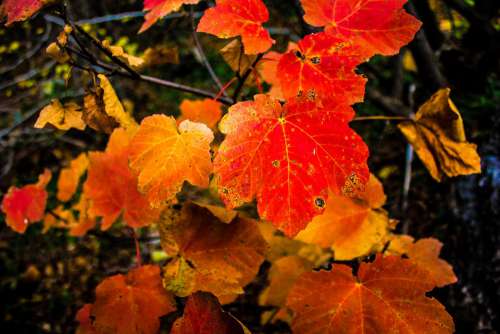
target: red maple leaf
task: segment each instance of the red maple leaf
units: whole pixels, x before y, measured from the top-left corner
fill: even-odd
[[[296,49],[290,51],[281,57],[278,67],[277,73],[281,83],[281,88],[285,98],[304,96],[311,100],[331,98],[350,104],[363,101],[366,79],[353,71],[364,59],[359,49],[343,39],[331,36],[325,33],[309,34],[299,42]]]
[[[7,16],[6,27],[17,21],[22,21],[27,19],[33,15],[42,8],[45,4],[49,2],[48,0],[4,0],[2,4],[3,10]]]
[[[145,16],[145,21],[140,29],[139,33],[143,32],[151,27],[155,23],[160,19],[165,16],[172,12],[179,10],[183,4],[197,4],[201,0],[144,0],[144,11],[149,11]]]
[[[321,107],[314,103],[303,99],[292,99],[282,106],[279,101],[266,95],[256,95],[255,100],[239,103],[231,107],[220,124],[221,131],[227,135],[219,150],[214,163],[214,169],[218,179],[220,193],[227,206],[234,208],[257,197],[258,210],[262,219],[270,221],[289,236],[293,236],[303,229],[314,216],[323,212],[329,189],[335,193],[351,193],[368,179],[369,174],[367,164],[368,150],[362,139],[347,125],[355,113],[348,105],[331,103]]]
[[[414,17],[405,12],[403,6],[408,0],[300,0],[305,11],[304,20],[311,25],[320,27],[325,26],[327,32],[354,42],[354,44],[363,49],[367,57],[377,54],[390,55],[397,53],[401,47],[410,42],[422,24]]]
[[[269,19],[269,13],[264,3],[260,0],[216,0],[216,6],[207,10],[200,21],[197,31],[213,34],[221,38],[229,38],[237,36],[241,36],[246,54],[255,54],[267,51],[275,41],[270,36],[268,31],[261,25]]]

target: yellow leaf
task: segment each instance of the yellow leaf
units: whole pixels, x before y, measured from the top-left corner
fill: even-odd
[[[165,202],[174,201],[176,193],[181,190],[183,182],[187,181],[196,186],[205,187],[209,186],[209,175],[213,169],[210,154],[210,144],[214,138],[212,131],[204,124],[185,120],[177,127],[175,119],[164,115],[152,115],[143,120],[139,129],[132,140],[129,155],[130,166],[132,170],[138,177],[138,190],[144,193],[152,206],[159,207]]]
[[[98,77],[100,81],[100,86],[103,90],[103,100],[104,104],[105,112],[120,124],[120,126],[128,130],[134,131],[138,126],[137,123],[131,115],[126,112],[123,106],[117,96],[110,82],[106,76],[102,74],[99,74]]]
[[[124,62],[131,67],[135,69],[139,69],[143,67],[145,63],[145,62],[142,58],[130,55],[125,52],[121,46],[117,46],[111,45],[109,41],[105,39],[102,43],[103,46],[111,52],[111,54]]]
[[[400,130],[413,147],[433,178],[440,182],[445,176],[450,177],[472,174],[481,172],[480,162],[480,158],[476,150],[476,145],[466,141],[465,133],[462,119],[458,110],[449,97],[450,88],[440,90],[436,93],[424,104],[420,108],[417,113],[414,121],[402,122],[399,126]]]
[[[58,62],[58,63],[63,64],[69,61],[70,60],[70,56],[68,55],[66,51],[62,50],[56,42],[53,42],[48,46],[46,50],[47,54]]]
[[[255,55],[248,55],[244,54],[243,49],[241,42],[237,39],[235,39],[222,48],[220,52],[223,58],[233,71],[237,72],[241,75],[245,73],[252,65],[255,61],[257,56]]]
[[[44,128],[48,123],[61,130],[68,130],[71,128],[75,128],[81,130],[85,129],[86,125],[82,119],[82,113],[79,106],[76,103],[70,102],[63,106],[59,100],[53,100],[50,104],[42,109],[34,126],[36,128]]]
[[[308,226],[296,236],[297,240],[309,243],[314,243],[322,247],[331,247],[334,252],[334,259],[339,260],[350,260],[382,249],[390,234],[390,230],[394,227],[386,211],[382,209],[386,199],[382,185],[375,176],[371,175],[364,192],[360,198],[352,198],[341,195],[331,194],[327,201],[325,212],[321,216],[316,216]]]

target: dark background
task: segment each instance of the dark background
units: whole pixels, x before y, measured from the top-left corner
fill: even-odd
[[[393,122],[358,122],[353,125],[369,145],[371,151],[370,168],[383,182],[388,198],[387,208],[393,217],[402,221],[398,226],[417,238],[433,236],[444,242],[442,257],[452,264],[459,279],[459,283],[432,292],[455,319],[457,333],[495,333],[499,327],[500,301],[500,63],[500,0],[414,0],[407,10],[416,14],[425,25],[414,41],[397,56],[373,59],[359,70],[369,77],[366,103],[356,106],[359,115],[405,115],[414,111],[440,87],[451,87],[453,99],[463,116],[469,141],[477,144],[482,160],[483,174],[451,179],[440,183],[434,182],[417,157],[413,161],[411,170],[407,168],[406,142]],[[41,224],[31,226],[25,235],[17,235],[5,225],[0,216],[0,333],[69,333],[75,330],[74,314],[80,306],[93,300],[93,289],[103,277],[130,269],[135,251],[132,237],[125,229],[115,228],[106,233],[95,231],[80,239],[70,237],[62,230],[53,229],[43,234]],[[53,98],[73,97],[81,100],[86,83],[78,70],[66,81],[68,66],[55,64],[44,52],[46,46],[55,39],[61,28],[49,15],[50,7],[30,21],[0,28],[0,196],[13,184],[21,185],[34,180],[44,167],[57,171],[65,159],[84,151],[105,148],[106,137],[91,130],[62,133],[49,129],[39,130],[32,127],[38,110]],[[136,34],[141,24],[141,1],[70,1],[71,14],[75,20],[82,20],[99,38],[110,37],[114,43],[124,45],[127,51],[140,53],[155,43],[178,47],[181,61],[179,65],[165,65],[146,71],[151,75],[215,91],[209,76],[193,52],[190,20],[187,14],[161,21],[143,35]],[[138,83],[128,79],[111,78],[119,95],[132,105],[138,119],[153,113],[177,114],[180,100],[194,96],[146,83]],[[270,27],[279,50],[284,50],[288,42],[314,30],[301,20],[301,10],[297,1],[266,1],[271,13]],[[255,333],[288,333],[286,324],[260,326],[259,316],[263,309],[256,306],[256,297],[266,282],[261,278],[247,288],[248,294],[226,307]],[[201,34],[200,38],[209,59],[224,84],[234,75],[216,51],[227,42]],[[143,256],[153,256],[158,244],[143,243]],[[411,185],[407,194],[403,189],[404,175],[411,175]],[[127,18],[119,20],[109,15],[132,11]],[[248,99],[256,92],[255,88],[245,88],[243,93]],[[417,70],[408,64],[409,54],[413,57]],[[199,4],[194,12],[202,11],[207,4]],[[93,18],[103,16],[105,22],[98,23]]]

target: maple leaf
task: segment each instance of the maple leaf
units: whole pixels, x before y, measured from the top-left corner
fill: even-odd
[[[24,233],[26,230],[29,223],[31,223],[42,220],[44,215],[48,195],[45,188],[50,181],[52,174],[47,168],[40,176],[37,183],[27,185],[21,188],[13,187],[15,186],[10,187],[3,199],[1,209],[6,214],[6,224],[15,231],[19,233]]]
[[[212,34],[222,38],[229,38],[237,36],[241,36],[244,47],[245,54],[255,54],[262,53],[268,50],[274,42],[267,30],[261,25],[269,19],[269,13],[264,3],[260,0],[217,0],[215,7],[206,10],[198,25],[197,31]]]
[[[373,263],[361,263],[356,278],[352,274],[352,269],[345,265],[335,265],[331,271],[308,272],[301,275],[288,295],[287,304],[294,312],[292,327],[294,333],[405,333],[451,333],[455,330],[452,318],[438,301],[424,294],[435,287],[434,280],[424,271],[407,259],[391,256],[383,257],[379,255]]]
[[[188,202],[179,213],[172,210],[165,215],[159,224],[162,247],[171,258],[170,262],[166,265],[164,278],[165,286],[176,295],[183,297],[200,290],[211,292],[220,299],[223,304],[233,301],[237,295],[243,293],[242,287],[252,281],[264,259],[266,244],[259,232],[256,222],[237,217],[229,224],[222,222],[207,209]]]
[[[139,33],[146,31],[148,29],[160,19],[165,16],[172,12],[178,11],[182,5],[186,4],[197,4],[201,0],[144,0],[144,11],[149,11],[145,16],[145,21],[141,27]]]
[[[90,210],[92,215],[103,217],[102,229],[107,230],[123,212],[124,222],[129,226],[137,228],[148,225],[156,221],[159,217],[160,210],[151,208],[146,198],[138,192],[137,187],[138,182],[136,176],[131,171],[128,165],[128,158],[131,148],[129,132],[121,128],[117,128],[112,134],[110,138],[105,152],[93,152],[89,153],[89,158],[90,162],[88,172],[88,176],[84,186],[84,192],[88,199],[92,200],[92,206]]]
[[[258,65],[259,74],[263,77],[261,78],[272,86],[268,94],[274,98],[282,100],[284,99],[281,87],[280,79],[278,73],[278,65],[282,57],[285,53],[280,53],[275,51],[271,51],[266,53]],[[297,44],[289,41],[288,47],[286,52],[289,52],[297,49]]]
[[[48,123],[61,130],[68,130],[71,128],[75,128],[81,130],[85,129],[86,125],[82,118],[81,108],[75,103],[71,102],[67,103],[63,106],[59,100],[53,100],[51,103],[42,109],[36,122],[34,125],[35,128],[44,128]]]
[[[89,162],[86,153],[81,153],[78,157],[74,159],[70,162],[68,167],[62,169],[59,176],[57,183],[57,198],[61,201],[65,202],[70,200],[76,192],[81,176],[85,173],[88,167]]]
[[[408,0],[301,0],[302,5],[305,13],[304,20],[311,25],[319,27],[325,26],[328,33],[352,41],[358,47],[364,50],[367,58],[375,54],[390,55],[396,54],[400,48],[410,42],[421,26],[421,22],[406,12],[402,7]]]
[[[5,25],[8,26],[17,21],[23,21],[29,18],[37,12],[44,6],[53,0],[4,0],[1,5],[5,14],[7,15],[7,21]]]
[[[159,317],[175,311],[175,302],[172,295],[163,288],[160,273],[160,267],[152,265],[146,265],[132,270],[126,275],[118,274],[105,279],[96,287],[96,299],[94,304],[90,306],[90,315],[94,319],[93,324],[97,333],[136,334],[156,334],[160,327]]]
[[[183,121],[177,128],[174,118],[163,115],[154,115],[145,118],[132,140],[130,148],[130,166],[138,178],[138,188],[147,198],[152,206],[159,207],[164,203],[175,199],[176,193],[181,190],[183,182],[187,181],[194,185],[201,187],[207,187],[209,183],[209,175],[212,170],[212,165],[210,153],[210,144],[214,139],[212,131],[204,124],[192,122],[188,120]]]
[[[315,243],[322,247],[332,247],[336,260],[349,260],[369,254],[375,251],[381,251],[388,238],[390,231],[393,227],[386,211],[382,209],[386,199],[382,185],[376,177],[371,175],[366,186],[366,190],[356,198],[352,198],[340,195],[331,194],[328,199],[325,212],[321,216],[316,216],[308,226],[297,235],[296,239],[309,243]]]
[[[197,292],[189,297],[185,306],[183,316],[175,321],[172,327],[171,334],[239,334],[250,334],[250,332],[236,319],[230,314],[223,311],[219,302],[213,295],[205,292]]]
[[[304,96],[311,100],[323,100],[327,98],[351,104],[363,101],[366,79],[354,72],[356,66],[363,61],[358,48],[348,41],[323,33],[306,35],[298,44],[296,49],[288,52],[282,56],[278,64],[277,72],[281,85],[282,94],[286,98]]]
[[[100,82],[100,87],[103,93],[102,96],[102,102],[104,106],[105,113],[111,117],[122,127],[126,129],[131,131],[135,131],[138,126],[137,122],[134,119],[130,114],[126,112],[124,108],[116,94],[114,89],[109,80],[105,75],[99,73],[98,77]]]
[[[439,240],[432,238],[428,238],[420,239],[414,243],[414,239],[412,237],[405,235],[394,235],[392,238],[388,248],[385,253],[389,254],[406,255],[409,259],[423,270],[427,270],[431,276],[435,281],[436,286],[441,287],[450,284],[456,283],[457,279],[450,264],[439,258],[440,251],[443,245]]]
[[[187,119],[193,122],[203,123],[213,130],[221,117],[222,113],[221,109],[222,105],[221,103],[209,98],[201,100],[189,100],[185,99],[181,102],[180,107],[181,114],[178,120],[179,123]]]
[[[402,122],[398,126],[402,133],[413,147],[433,178],[439,182],[445,177],[473,174],[481,172],[480,158],[477,152],[475,144],[467,142],[462,118],[457,108],[449,97],[450,89],[444,88],[435,93],[429,100],[420,107],[415,116],[415,121]]]
[[[321,107],[312,102],[301,99],[291,99],[283,107],[279,101],[266,95],[256,95],[253,101],[242,102],[232,106],[219,124],[219,128],[227,136],[220,147],[214,162],[214,170],[219,180],[219,191],[223,200],[230,209],[257,198],[257,206],[260,217],[271,222],[289,236],[294,236],[308,224],[313,217],[323,212],[329,191],[351,195],[355,192],[355,188],[366,183],[369,175],[367,164],[368,150],[362,139],[347,125],[354,113],[351,107],[339,103]]]

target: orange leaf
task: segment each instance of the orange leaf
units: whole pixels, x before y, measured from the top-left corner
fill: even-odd
[[[59,176],[57,184],[57,198],[61,201],[65,202],[70,200],[73,196],[76,191],[81,177],[86,171],[88,167],[89,162],[86,154],[82,153],[76,158],[71,161],[68,167],[62,169]]]
[[[296,49],[288,52],[282,56],[278,65],[277,73],[281,84],[282,92],[285,98],[303,96],[311,100],[323,100],[327,98],[342,101],[347,104],[351,104],[363,101],[366,79],[354,72],[355,67],[362,62],[363,58],[358,48],[342,39],[323,33],[309,34],[299,42]]]
[[[186,119],[195,122],[203,123],[212,129],[215,129],[216,125],[220,119],[222,114],[222,109],[221,111],[222,104],[212,99],[207,98],[203,100],[190,100],[184,99],[180,105],[181,116],[179,117],[178,122],[179,123]]]
[[[298,256],[286,256],[275,261],[270,268],[268,278],[270,285],[263,290],[259,297],[259,305],[270,305],[284,307],[289,292],[300,275],[305,272],[313,269],[313,264],[305,259]]]
[[[312,102],[295,99],[290,100],[283,106],[276,100],[266,95],[256,95],[253,101],[242,102],[232,106],[219,125],[221,131],[227,135],[219,150],[214,162],[214,170],[219,179],[219,190],[222,198],[228,207],[233,208],[252,201],[256,196],[260,218],[271,222],[288,236],[294,236],[308,224],[313,217],[323,212],[329,191],[351,195],[367,181],[369,175],[367,165],[368,150],[362,139],[347,125],[355,112],[348,106],[337,104],[321,107]]]
[[[278,71],[278,66],[279,62],[284,54],[278,52],[273,51],[266,53],[260,62],[258,68],[259,72],[262,77],[262,79],[268,83],[272,86],[270,92],[269,90],[269,95],[280,100],[284,99],[279,78]],[[297,45],[291,41],[288,46],[287,52],[297,49]]]
[[[441,287],[450,284],[456,283],[457,279],[450,264],[444,260],[440,259],[439,256],[443,244],[439,240],[432,238],[428,238],[420,239],[413,244],[413,238],[405,235],[396,235],[393,238],[386,252],[390,254],[405,255],[413,262],[421,268],[428,271],[435,281],[436,286]]]
[[[148,29],[160,19],[165,16],[172,12],[178,11],[183,4],[197,4],[201,0],[144,0],[144,11],[149,11],[145,16],[145,21],[141,27],[139,33],[146,31]]]
[[[44,173],[40,175],[37,183],[28,185],[21,188],[13,187],[15,186],[10,187],[6,195],[4,196],[1,209],[6,215],[6,224],[18,233],[24,233],[29,223],[32,223],[43,219],[48,195],[45,189],[51,178],[51,172],[47,169],[45,169]]]
[[[92,304],[86,304],[80,308],[75,318],[79,323],[79,326],[76,332],[76,334],[97,334],[97,332],[95,328],[91,319],[91,310]]]
[[[357,198],[349,198],[345,196],[332,194],[328,199],[325,212],[321,216],[316,216],[306,228],[297,235],[296,239],[309,243],[315,243],[322,247],[331,247],[334,251],[335,260],[348,260],[369,254],[375,251],[381,251],[392,227],[389,217],[382,207],[386,199],[382,184],[372,174],[366,186],[366,191]]]
[[[130,137],[126,130],[118,127],[112,134],[110,138],[105,152],[93,152],[89,153],[89,159],[90,161],[87,180],[84,185],[84,192],[89,199],[93,201],[90,214],[103,217],[102,229],[107,230],[123,212],[124,222],[129,226],[134,227],[140,227],[148,225],[156,221],[159,216],[159,210],[151,208],[146,198],[137,191],[137,179],[132,173],[128,165],[128,158],[130,149]]]
[[[37,12],[46,4],[51,0],[4,0],[2,4],[3,9],[7,16],[6,27],[17,21],[23,21],[29,18]]]
[[[107,278],[97,286],[95,303],[91,307],[91,315],[94,319],[95,328],[98,333],[135,334],[156,334],[160,326],[159,317],[175,311],[175,302],[172,295],[165,290],[162,285],[159,266],[147,265],[132,270],[126,275],[119,274]]]
[[[131,168],[138,177],[138,188],[147,198],[152,206],[159,207],[165,202],[175,199],[176,193],[180,191],[184,180],[200,187],[209,187],[209,175],[213,169],[210,154],[210,144],[213,140],[213,133],[205,124],[195,123],[188,120],[183,121],[178,129],[174,118],[163,115],[154,115],[145,118],[142,122],[139,129],[131,141],[129,158]]]
[[[167,254],[173,258],[166,266],[164,278],[165,286],[176,295],[183,297],[200,290],[211,292],[224,303],[233,301],[237,294],[243,293],[242,287],[249,283],[256,275],[260,265],[263,261],[266,244],[259,232],[256,222],[241,218],[237,218],[229,224],[222,222],[206,209],[193,204],[186,204],[179,214],[173,210],[160,221],[159,226],[162,246]]]
[[[292,325],[293,333],[322,333],[425,333],[429,334],[442,333],[452,333],[454,329],[453,320],[442,305],[436,300],[424,295],[435,287],[434,281],[427,272],[415,265],[409,260],[393,256],[385,257],[378,256],[373,263],[361,263],[357,277],[352,276],[352,269],[345,265],[334,265],[333,271],[308,272],[300,276],[288,297],[287,304],[295,313]]]
[[[205,11],[204,15],[200,21],[198,26],[197,31],[213,34],[221,38],[229,38],[237,36],[241,36],[245,51],[245,54],[255,54],[262,53],[268,50],[274,42],[267,30],[263,28],[262,24],[268,21],[269,17],[268,11],[262,0],[216,0],[216,6]]]
[[[247,333],[244,327],[241,323],[228,313],[224,312],[217,299],[212,295],[205,292],[197,292],[188,298],[184,311],[184,315],[175,321],[170,334],[242,334]]]
[[[354,42],[356,46],[364,49],[367,57],[377,54],[389,55],[396,54],[400,48],[411,41],[422,23],[406,12],[402,7],[408,0],[301,0],[302,5],[305,12],[304,19],[309,24],[319,27],[325,26],[328,33]]]

